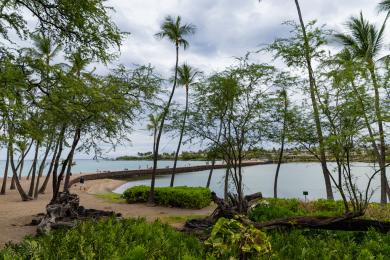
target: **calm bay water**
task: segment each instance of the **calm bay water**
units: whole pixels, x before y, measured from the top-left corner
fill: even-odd
[[[279,197],[290,198],[303,198],[302,191],[309,191],[308,199],[325,198],[326,196],[322,171],[319,163],[288,163],[282,165],[279,176],[278,189],[278,193]],[[266,165],[261,165],[245,167],[243,175],[244,183],[244,192],[248,194],[261,191],[265,197],[273,197],[273,186],[276,164],[268,164]],[[101,171],[115,171],[127,169],[145,169],[152,166],[152,161],[122,161],[100,160],[75,160],[76,164],[72,169],[72,173],[87,173]],[[175,185],[198,186],[206,186],[208,171],[197,172],[178,174],[175,179]],[[373,166],[366,163],[353,163],[353,170],[359,189],[365,189],[369,175],[374,172]],[[219,196],[223,196],[223,188],[225,171],[223,169],[214,171],[211,187]],[[117,188],[114,192],[121,193],[129,187],[137,185],[150,185],[150,180],[140,180],[127,183]],[[372,183],[371,187],[376,189],[372,201],[379,201],[380,196],[379,191],[379,173]],[[170,176],[157,176],[156,183],[157,186],[168,186],[170,181]],[[188,166],[203,165],[207,162],[201,161],[179,161],[177,166]],[[158,168],[172,167],[174,161],[159,161]],[[32,162],[26,161],[22,175],[27,175]],[[2,178],[4,170],[5,161],[0,161],[0,173]],[[329,168],[334,169],[335,163],[329,163]],[[336,192],[336,198],[340,198]]]
[[[309,191],[308,199],[326,198],[326,194],[324,186],[324,180],[320,164],[318,163],[288,163],[282,165],[279,173],[278,190],[278,196],[282,198],[298,198],[303,199],[302,191]],[[266,165],[261,165],[245,167],[243,175],[244,183],[244,193],[249,194],[261,191],[265,197],[273,197],[273,186],[276,164],[268,164]],[[205,186],[206,184],[209,171],[196,172],[179,174],[175,177],[175,185],[180,186],[184,185],[191,186]],[[368,178],[366,175],[375,172],[373,166],[366,163],[354,163],[353,170],[359,188],[365,190]],[[216,192],[219,196],[223,196],[225,170],[214,170],[211,186],[211,189]],[[121,193],[128,188],[137,185],[150,185],[150,180],[140,180],[127,183],[117,188],[114,192]],[[372,183],[371,187],[376,189],[371,201],[379,201],[380,196],[379,191],[379,176],[378,174]],[[169,186],[170,180],[170,176],[164,176],[156,177],[156,186],[162,187]],[[335,167],[335,163],[329,163],[330,170]],[[341,198],[336,192],[335,197]]]

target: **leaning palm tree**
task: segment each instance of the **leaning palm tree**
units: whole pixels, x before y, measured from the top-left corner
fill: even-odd
[[[378,161],[381,172],[381,203],[384,204],[387,202],[387,193],[388,185],[386,176],[385,159],[385,146],[386,148],[383,121],[383,115],[380,103],[380,95],[379,91],[380,85],[378,81],[376,63],[384,58],[378,57],[383,49],[385,22],[379,29],[364,18],[362,13],[360,13],[359,17],[351,17],[347,23],[346,26],[349,31],[349,34],[336,34],[336,38],[343,44],[346,49],[348,49],[354,58],[359,60],[364,63],[365,68],[369,73],[374,91],[374,107],[376,119],[378,127],[380,152],[378,155]]]
[[[170,186],[172,188],[174,184],[175,174],[177,163],[178,157],[180,150],[182,142],[185,127],[188,110],[189,94],[189,88],[194,82],[193,83],[195,76],[199,73],[190,66],[185,63],[181,65],[181,66],[177,68],[178,76],[178,84],[184,86],[185,88],[186,95],[185,104],[184,116],[182,124],[180,131],[180,135],[177,149],[175,155],[174,162],[171,179]]]
[[[172,89],[167,103],[164,108],[161,117],[160,125],[158,130],[155,148],[155,152],[153,156],[153,167],[149,200],[150,203],[154,203],[154,197],[155,179],[160,141],[164,126],[165,119],[169,111],[169,110],[175,90],[177,83],[177,79],[179,55],[179,48],[182,46],[185,50],[189,44],[185,37],[195,33],[195,27],[191,24],[186,24],[182,25],[180,16],[176,17],[176,19],[171,16],[167,16],[161,26],[161,31],[156,34],[156,37],[161,39],[166,38],[174,44],[176,49],[176,56],[175,69]]]

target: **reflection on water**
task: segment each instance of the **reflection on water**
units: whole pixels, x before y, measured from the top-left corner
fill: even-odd
[[[303,198],[302,191],[309,191],[308,199],[326,198],[326,194],[324,186],[324,181],[320,163],[288,163],[282,165],[279,173],[278,190],[278,196],[285,198]],[[261,165],[245,167],[243,175],[244,183],[244,193],[249,194],[261,191],[265,197],[273,197],[273,186],[276,164],[268,164],[266,165]],[[175,177],[175,186],[180,186],[184,185],[191,186],[205,186],[207,181],[208,171],[202,171],[200,172],[195,172],[179,174]],[[366,163],[354,163],[352,168],[359,188],[364,189],[367,184],[368,176],[374,172],[373,166]],[[224,170],[215,170],[211,184],[211,189],[216,192],[219,196],[223,196],[223,192],[224,178],[225,174]],[[114,192],[121,193],[129,187],[137,185],[150,185],[150,180],[140,180],[138,181],[132,181],[117,188]],[[376,189],[372,201],[379,201],[380,196],[379,189],[379,173],[372,183],[371,187]],[[169,186],[170,180],[170,176],[165,175],[156,177],[156,186]],[[334,163],[329,163],[329,168],[332,169],[336,166]],[[335,197],[341,198],[336,192]]]

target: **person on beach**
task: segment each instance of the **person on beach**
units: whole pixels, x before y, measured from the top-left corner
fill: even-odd
[[[81,176],[79,180],[80,184],[80,190],[84,189],[85,192],[85,189],[84,184],[85,180],[84,176]]]

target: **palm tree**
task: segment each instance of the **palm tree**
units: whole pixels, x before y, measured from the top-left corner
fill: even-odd
[[[45,67],[43,71],[44,71],[44,75],[42,75],[42,80],[44,83],[44,85],[48,87],[49,85],[48,83],[49,79],[50,63],[61,50],[61,45],[53,42],[52,38],[47,36],[42,33],[36,33],[31,35],[31,39],[33,40],[33,44],[35,48],[30,48],[29,51],[32,57],[38,60],[42,61]],[[47,90],[44,90],[41,88],[42,91],[47,93]]]
[[[171,179],[170,186],[171,187],[173,187],[174,183],[175,173],[177,164],[178,156],[179,154],[185,127],[188,110],[189,94],[189,88],[191,84],[192,86],[195,76],[199,73],[190,66],[185,63],[181,65],[181,66],[177,68],[178,76],[178,84],[183,86],[185,87],[186,97],[185,105],[184,116],[181,129],[180,131],[180,135],[177,149],[175,155],[174,162]]]
[[[346,26],[349,31],[349,34],[336,34],[337,39],[343,44],[345,48],[349,50],[353,57],[363,62],[370,76],[374,90],[374,108],[378,126],[380,147],[379,164],[381,171],[381,203],[384,204],[388,201],[386,195],[388,185],[386,176],[385,159],[385,143],[383,123],[383,116],[380,104],[379,84],[376,71],[376,62],[384,58],[378,58],[378,57],[383,48],[385,22],[379,30],[374,24],[369,23],[369,21],[365,20],[361,12],[359,17],[351,17],[347,23]],[[384,3],[389,3],[389,1],[383,1],[380,6],[385,7]]]
[[[156,37],[161,39],[166,38],[174,44],[176,49],[176,54],[175,71],[172,89],[167,103],[162,113],[161,118],[160,125],[158,130],[155,148],[155,152],[153,156],[153,167],[149,200],[150,204],[154,202],[155,175],[156,175],[157,164],[159,148],[160,141],[163,130],[165,119],[169,111],[169,110],[175,90],[177,83],[177,79],[179,56],[179,48],[182,46],[185,50],[189,44],[185,37],[195,33],[195,27],[191,24],[181,24],[181,17],[179,16],[175,19],[171,16],[167,16],[161,26],[161,31],[155,35]]]
[[[157,137],[157,135],[159,124],[161,120],[161,114],[157,115],[149,114],[149,122],[147,125],[147,130],[152,131],[153,131],[153,154],[155,153]]]

